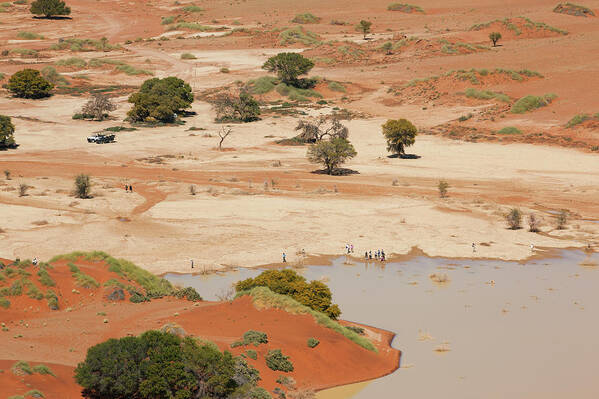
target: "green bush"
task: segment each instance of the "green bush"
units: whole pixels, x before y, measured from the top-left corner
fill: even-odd
[[[82,58],[76,57],[71,57],[67,58],[58,60],[55,64],[58,66],[63,66],[80,68],[84,68],[87,66],[87,62]]]
[[[306,13],[302,14],[298,14],[293,18],[291,22],[301,24],[314,24],[320,22],[321,18],[317,17],[310,13]]]
[[[346,92],[346,89],[344,85],[338,82],[332,81],[328,83],[328,88],[333,91],[342,92]]]
[[[99,40],[93,39],[89,39],[69,38],[63,39],[57,43],[50,46],[50,50],[64,50],[68,49],[72,51],[78,52],[93,51],[110,51],[123,48],[119,45],[114,45],[109,43],[107,38],[104,37]]]
[[[57,294],[52,290],[51,289],[46,292],[45,296],[47,300],[48,307],[52,310],[58,310],[59,308],[59,304]]]
[[[291,372],[294,370],[293,365],[288,356],[283,355],[280,349],[275,349],[273,350],[269,350],[265,358],[267,366],[272,370],[276,371]]]
[[[48,81],[52,83],[53,85],[58,86],[64,86],[69,85],[68,81],[59,73],[57,72],[55,68],[50,66],[45,66],[41,71],[42,76]]]
[[[46,396],[40,391],[36,389],[34,389],[29,391],[23,395],[27,398],[31,397],[32,398],[45,398]]]
[[[33,372],[42,375],[50,375],[56,377],[56,376],[52,370],[47,366],[42,364],[38,365],[37,365],[32,368]]]
[[[166,17],[162,17],[161,22],[162,25],[168,25],[173,23],[175,19],[175,16],[170,16]]]
[[[506,135],[521,134],[522,132],[518,128],[512,127],[505,127],[496,132],[498,133],[496,134]]]
[[[415,12],[424,13],[424,11],[421,7],[409,4],[401,3],[393,3],[388,5],[387,10],[390,11],[402,11],[400,12],[410,13]]]
[[[306,30],[301,26],[297,26],[292,28],[286,29],[280,32],[279,37],[279,44],[284,46],[293,44],[298,43],[308,46],[312,46],[317,45],[322,43],[320,37],[316,34],[312,32]]]
[[[258,331],[250,330],[246,332],[245,332],[243,336],[243,339],[246,344],[253,344],[256,346],[268,343],[268,338],[266,333]]]
[[[277,78],[272,77],[268,76],[264,76],[253,80],[248,81],[247,85],[250,93],[255,94],[265,94],[272,91],[277,86],[278,82]]]
[[[180,22],[168,26],[167,29],[168,31],[185,29],[204,32],[205,31],[209,31],[213,29],[212,27],[193,22]]]
[[[256,277],[237,282],[235,286],[237,292],[247,291],[257,287],[267,287],[272,291],[279,294],[290,296],[302,304],[314,310],[327,314],[334,319],[339,318],[340,312],[337,305],[332,304],[332,295],[330,289],[323,283],[319,281],[313,281],[308,283],[305,278],[297,274],[294,270],[287,269],[281,270],[267,270]]]
[[[17,145],[14,138],[15,127],[11,120],[10,116],[0,115],[0,149],[13,148]]]
[[[25,40],[29,40],[44,39],[44,36],[36,33],[24,31],[19,31],[17,35],[17,38]]]
[[[571,128],[588,120],[592,117],[591,116],[587,114],[578,114],[580,115],[576,115],[571,119],[567,122],[566,126],[567,128]]]
[[[511,113],[520,114],[545,106],[549,105],[557,96],[554,94],[546,94],[542,96],[537,96],[529,95],[521,98],[513,105],[511,109]]]
[[[75,379],[83,388],[83,396],[90,398],[214,398],[245,397],[242,392],[249,392],[254,388],[259,375],[255,369],[251,368],[244,362],[238,361],[228,352],[221,353],[216,346],[196,341],[192,336],[183,338],[165,332],[148,331],[137,337],[127,337],[119,339],[110,339],[89,349],[85,361],[79,364],[75,371]]]
[[[180,57],[182,59],[189,60],[193,59],[197,59],[198,58],[194,55],[190,53],[182,53]]]
[[[364,335],[365,333],[365,332],[364,328],[355,326],[346,326],[346,328],[360,335]]]
[[[31,367],[28,362],[22,361],[18,361],[12,365],[11,370],[13,374],[18,375],[29,375],[33,374],[33,371]]]
[[[314,348],[321,342],[317,339],[312,337],[308,339],[307,342],[308,347],[313,348]]]
[[[156,121],[170,123],[175,121],[176,113],[180,113],[183,110],[190,107],[194,97],[190,86],[182,80],[175,77],[169,77],[162,79],[154,78],[145,81],[142,85],[139,92],[132,94],[127,101],[134,104],[133,108],[127,114],[130,120],[137,122],[149,122]]]
[[[246,354],[248,358],[255,360],[257,359],[257,352],[255,350],[249,349],[244,353]]]
[[[194,5],[190,5],[182,8],[183,11],[186,12],[190,12],[194,13],[196,12],[200,12],[204,11],[204,9],[198,6]]]
[[[17,54],[22,57],[33,57],[38,55],[38,51],[33,49],[19,48],[15,48],[10,50],[10,54]]]
[[[502,93],[499,93],[487,90],[480,90],[473,88],[469,88],[465,90],[466,97],[471,98],[488,100],[489,99],[496,99],[503,102],[511,102],[510,97]]]
[[[31,3],[30,12],[36,15],[41,15],[47,18],[54,16],[70,15],[71,11],[70,7],[67,7],[64,1],[58,0],[37,0]]]
[[[202,297],[200,295],[194,288],[190,287],[186,287],[175,291],[174,296],[180,299],[185,299],[193,302],[202,301]]]
[[[11,303],[9,300],[3,297],[0,297],[0,307],[4,308],[5,309],[9,308]]]
[[[75,278],[77,285],[82,287],[85,288],[91,289],[92,288],[98,288],[100,285],[94,278],[86,274],[80,272],[78,273],[74,273],[73,276]]]
[[[31,69],[26,69],[19,71],[12,75],[7,85],[7,89],[17,97],[33,99],[37,99],[47,97],[51,95],[50,91],[54,88],[53,84],[42,77],[39,71]]]

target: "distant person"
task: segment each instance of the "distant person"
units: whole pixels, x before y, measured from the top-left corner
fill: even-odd
[[[282,259],[283,263],[286,263],[286,255],[284,252],[282,255]]]
[[[365,251],[365,259],[366,259],[370,258],[368,256],[368,251]]]
[[[306,255],[305,249],[302,249],[301,252],[302,256],[305,257]]]
[[[534,251],[535,246],[534,248],[534,244],[531,243],[530,246],[531,251]]]
[[[369,251],[369,259],[372,259],[372,251]]]
[[[477,252],[476,251],[476,245],[477,244],[473,243],[472,244],[473,253]]]
[[[33,266],[37,266],[38,265],[38,261],[37,257],[34,257],[33,261],[32,262]]]
[[[190,262],[191,262],[191,267],[193,270],[194,266],[194,262],[192,258]]]
[[[127,185],[125,185],[125,189],[127,193],[129,190],[129,186]]]
[[[133,192],[133,188],[132,185],[129,185],[129,191],[132,192]]]
[[[351,253],[354,253],[354,247],[352,243],[350,246],[351,247],[350,250],[351,248]]]

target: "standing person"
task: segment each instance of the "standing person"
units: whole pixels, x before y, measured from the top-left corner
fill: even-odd
[[[133,188],[132,185],[129,185],[129,191],[132,192],[133,192]]]
[[[476,245],[477,244],[473,243],[472,244],[473,253],[477,252],[476,251]]]
[[[368,251],[365,251],[365,259],[368,259]]]
[[[191,259],[191,267],[193,270],[194,266],[194,261],[195,260]]]
[[[129,190],[129,187],[126,183],[125,188],[126,192],[130,191]]]
[[[350,250],[351,248],[351,253],[354,253],[354,247],[352,243],[350,246],[351,247]]]
[[[369,259],[372,259],[372,251],[369,251]]]
[[[286,255],[283,251],[282,258],[283,263],[286,263]]]
[[[530,246],[531,251],[534,251],[534,244],[531,243]]]
[[[34,257],[33,261],[32,262],[33,266],[37,266],[38,265],[38,261],[37,257]]]

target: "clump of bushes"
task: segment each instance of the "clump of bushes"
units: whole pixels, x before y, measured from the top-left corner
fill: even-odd
[[[599,113],[592,116],[588,114],[580,114],[576,115],[567,122],[566,126],[567,128],[571,128],[584,122],[591,119],[599,119]]]
[[[57,294],[52,290],[51,289],[46,292],[45,296],[47,301],[48,307],[52,310],[58,310],[59,308],[59,304]]]
[[[267,287],[274,292],[280,294],[289,296],[296,300],[300,303],[316,311],[324,313],[333,319],[337,319],[340,316],[341,312],[338,306],[332,303],[332,293],[326,284],[315,280],[308,283],[304,277],[298,274],[293,270],[286,269],[282,270],[269,270],[262,273],[257,277],[239,281],[235,286],[237,292],[248,291],[256,287]]]
[[[50,96],[54,85],[42,77],[39,71],[32,69],[26,69],[19,71],[12,75],[6,87],[16,97],[32,99],[37,99]]]
[[[202,301],[202,297],[200,295],[194,288],[190,287],[186,287],[175,291],[174,296],[180,299],[185,299],[189,301],[195,302]]]
[[[510,97],[502,93],[499,93],[487,90],[480,90],[473,88],[469,88],[465,90],[465,94],[467,98],[483,99],[487,100],[492,99],[496,99],[503,102],[511,102]]]
[[[293,44],[298,43],[309,46],[317,45],[321,43],[320,37],[315,33],[306,30],[301,26],[297,26],[292,28],[286,29],[280,32],[279,37],[279,44],[284,46]]]
[[[245,353],[248,358],[255,360],[257,359],[257,352],[255,350],[249,349],[245,351]]]
[[[424,13],[424,11],[421,7],[414,5],[403,3],[392,3],[388,5],[387,10],[390,11],[398,11],[407,13],[411,13],[415,12]]]
[[[231,347],[246,346],[252,344],[257,347],[261,344],[265,344],[268,343],[268,338],[266,333],[252,330],[249,330],[243,334],[243,339],[232,344]]]
[[[182,53],[180,57],[182,59],[187,60],[196,59],[198,58],[194,55],[190,53]]]
[[[177,114],[190,107],[194,97],[191,88],[187,83],[180,79],[175,77],[168,77],[163,79],[155,78],[147,80],[143,83],[139,91],[131,95],[127,101],[134,104],[132,109],[127,114],[129,119],[134,122],[158,122],[171,123],[175,121]]]
[[[75,52],[98,51],[110,51],[114,50],[121,49],[121,45],[114,45],[109,43],[107,38],[104,37],[99,40],[92,39],[66,38],[50,46],[50,50],[63,50],[68,49]]]
[[[291,21],[291,22],[301,24],[314,24],[320,22],[321,18],[317,17],[310,13],[306,13],[302,14],[297,14]]]
[[[567,15],[587,17],[588,16],[595,16],[595,13],[590,9],[584,6],[574,4],[569,2],[567,3],[561,3],[556,6],[553,10],[553,12],[567,14]]]
[[[506,215],[506,220],[510,229],[515,230],[520,229],[521,227],[522,212],[517,208],[512,208]]]
[[[36,33],[24,31],[20,31],[17,35],[17,38],[24,40],[29,40],[44,39],[44,36]]]
[[[87,62],[82,58],[78,57],[71,57],[67,58],[58,60],[55,64],[58,66],[65,66],[70,67],[83,68],[87,66]]]
[[[288,356],[283,355],[280,349],[276,349],[272,350],[269,350],[265,358],[267,366],[272,370],[277,371],[290,372],[294,370],[293,365]]]
[[[549,105],[557,96],[554,94],[546,94],[542,96],[538,96],[530,95],[520,98],[512,107],[510,113],[521,114],[542,107]]]
[[[204,11],[204,9],[198,6],[194,5],[190,5],[182,8],[183,11],[186,12],[192,12],[190,13],[200,12]]]
[[[307,346],[311,348],[314,348],[321,342],[317,339],[312,337],[307,340]]]
[[[505,127],[497,131],[497,134],[504,135],[508,135],[521,134],[522,132],[521,130],[515,127]]]

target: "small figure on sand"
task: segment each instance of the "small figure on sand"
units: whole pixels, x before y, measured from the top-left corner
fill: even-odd
[[[534,251],[535,247],[534,244],[531,243],[530,246],[531,251]]]
[[[126,183],[125,188],[126,192],[130,191],[129,190],[129,187]]]
[[[369,259],[368,252],[369,251],[365,251],[365,259]]]
[[[380,258],[381,262],[385,261],[386,260],[386,256],[384,250],[381,250],[381,256]]]
[[[129,191],[132,192],[133,192],[133,188],[132,185],[129,185]]]
[[[354,248],[353,244],[350,244],[350,247],[351,253],[354,253]]]
[[[306,255],[305,249],[303,249],[301,250],[301,254],[304,258]]]
[[[477,252],[476,251],[476,245],[477,244],[473,243],[472,244],[473,253]]]
[[[286,253],[283,252],[282,255],[282,262],[285,263],[286,263]]]
[[[372,251],[369,251],[369,259],[372,259]]]
[[[33,261],[32,262],[33,266],[37,266],[38,265],[38,261],[37,257],[34,257]]]
[[[192,270],[194,267],[194,260],[192,259],[190,260],[191,266]]]

